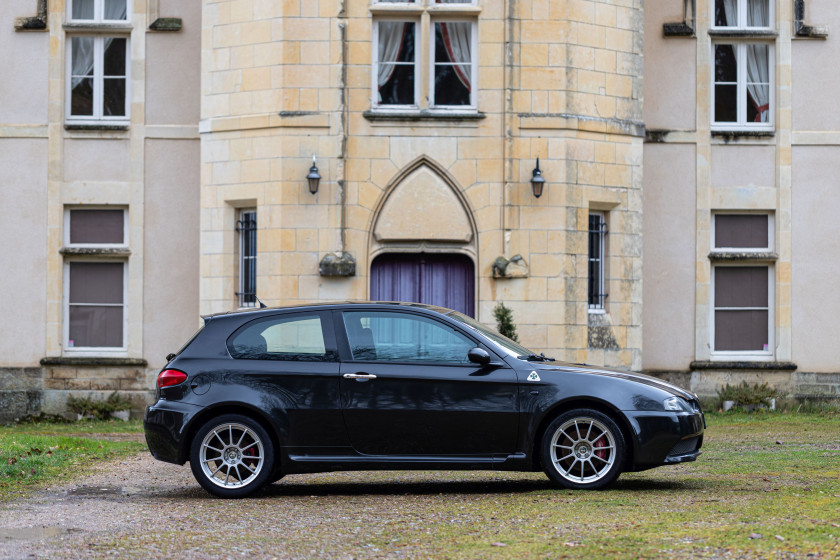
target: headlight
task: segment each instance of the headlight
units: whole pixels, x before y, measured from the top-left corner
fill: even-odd
[[[689,405],[686,401],[679,397],[674,396],[666,399],[663,402],[664,409],[667,411],[687,412],[691,412],[691,409]]]

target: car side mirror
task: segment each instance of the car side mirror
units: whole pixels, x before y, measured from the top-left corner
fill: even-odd
[[[489,353],[485,350],[481,348],[477,347],[472,349],[468,353],[468,358],[471,362],[482,365],[486,365],[490,363],[491,357]]]

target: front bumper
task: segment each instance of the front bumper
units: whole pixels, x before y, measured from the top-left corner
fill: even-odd
[[[632,470],[639,471],[663,465],[694,461],[701,453],[705,424],[705,420],[701,411],[690,413],[635,411],[625,412],[635,435],[635,443]]]
[[[192,419],[201,409],[197,406],[175,401],[159,400],[153,404],[146,407],[144,415],[144,428],[147,445],[154,458],[163,461],[178,464],[184,464],[188,457],[188,449],[189,443],[186,439],[186,430]]]

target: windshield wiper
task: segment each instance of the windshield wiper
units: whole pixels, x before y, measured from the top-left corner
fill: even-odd
[[[540,355],[535,354],[531,354],[523,356],[517,356],[518,359],[522,359],[528,361],[536,362],[537,361],[546,362],[551,361],[555,361],[555,358],[545,356],[544,353],[538,354]]]

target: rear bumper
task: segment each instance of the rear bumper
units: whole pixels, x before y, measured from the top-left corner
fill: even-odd
[[[146,440],[150,452],[157,460],[178,464],[184,464],[188,457],[188,441],[186,441],[186,429],[190,421],[202,408],[180,402],[159,400],[152,405],[146,407],[144,415],[144,428]]]
[[[632,470],[643,470],[663,465],[694,461],[701,453],[705,423],[702,412],[686,413],[635,411],[625,412],[636,437]]]

